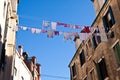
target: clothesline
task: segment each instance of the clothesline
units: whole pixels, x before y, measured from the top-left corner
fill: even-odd
[[[28,16],[22,15],[18,15],[22,18],[31,19],[37,21],[42,21],[42,25],[40,25],[44,28],[46,28],[50,27],[54,30],[58,29],[57,28],[57,26],[62,26],[67,28],[76,29],[84,29],[85,27],[89,27],[90,30],[92,27],[93,26],[86,26],[85,24],[85,26],[74,24],[68,24],[64,22],[56,21],[57,22],[53,21],[43,20],[39,18],[35,17]],[[102,29],[104,28],[99,28]]]
[[[74,25],[60,22],[52,22],[43,20],[42,26],[43,28],[47,28],[51,26],[51,29],[56,30],[57,26],[61,26],[73,29],[84,29],[85,31],[85,32],[89,33],[91,29],[93,29],[93,27],[90,26],[86,26]],[[102,28],[99,28],[99,30],[103,29],[105,28],[100,27]],[[94,29],[97,28],[99,27],[95,27],[94,28]]]
[[[92,34],[94,33],[90,33],[93,31],[86,32],[84,31],[80,33],[76,32],[67,32],[63,31],[65,32],[61,31],[54,30],[50,29],[52,30],[48,30],[36,28],[23,26],[16,26],[15,29],[16,31],[23,30],[25,31],[30,30],[32,34],[33,33],[34,35],[34,33],[38,34],[43,33],[47,33],[47,37],[49,38],[53,38],[55,36],[62,35],[63,34],[64,35],[64,39],[67,40],[71,40],[72,42],[72,37],[79,37],[81,41],[82,40],[86,40],[90,35],[94,36],[93,35],[97,36],[101,36],[104,37],[104,35],[102,34],[96,33]],[[98,30],[98,28],[95,28],[95,30]]]

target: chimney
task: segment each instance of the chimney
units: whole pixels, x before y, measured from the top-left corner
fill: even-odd
[[[34,65],[36,65],[36,57],[34,56],[33,55],[32,60]]]
[[[41,65],[37,63],[36,66],[37,64],[37,71],[40,75],[40,69]]]
[[[19,45],[21,46],[18,46],[18,51],[21,56],[23,52],[23,46]]]
[[[23,52],[23,54],[22,55],[25,60],[29,59],[28,58],[28,53],[27,52]]]
[[[41,65],[37,63],[37,65],[36,63],[37,68],[38,76],[37,74],[38,80],[40,80],[40,69]]]

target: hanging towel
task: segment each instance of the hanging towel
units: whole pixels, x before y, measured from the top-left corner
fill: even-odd
[[[28,28],[26,27],[22,27],[23,30],[28,30]]]
[[[36,33],[39,34],[41,31],[41,29],[36,29]]]
[[[42,28],[42,33],[46,33],[47,31],[43,29]]]
[[[59,32],[60,35],[64,34],[62,33],[64,32]]]
[[[64,35],[64,39],[67,40],[72,40],[71,35],[71,33],[65,32]]]
[[[58,26],[63,25],[66,23],[62,23],[58,22],[57,23]]]
[[[72,36],[76,37],[80,37],[79,36],[77,32],[72,32]]]
[[[35,28],[31,28],[31,32],[34,33],[35,33]]]
[[[76,25],[75,24],[75,29],[77,29],[82,28],[80,26]]]
[[[43,27],[44,27],[46,28],[50,26],[50,22],[48,21],[43,21]]]
[[[59,31],[54,31],[54,35],[59,35]]]
[[[86,26],[85,25],[84,30],[86,33],[90,33],[90,28]]]
[[[53,31],[52,30],[48,30],[47,33],[47,37],[49,38],[53,38]]]
[[[55,22],[51,22],[52,29],[55,30],[56,30],[57,23]]]
[[[80,40],[87,40],[89,36],[89,33],[81,33],[79,34]]]

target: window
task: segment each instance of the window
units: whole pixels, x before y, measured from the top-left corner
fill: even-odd
[[[108,11],[105,16],[102,17],[104,18],[102,18],[105,29],[105,32],[108,33],[109,31],[115,23],[114,17],[112,11],[112,7],[111,9],[110,5]]]
[[[17,71],[16,67],[14,67],[14,71],[15,77],[17,75]]]
[[[87,80],[87,75],[82,79],[83,80]]]
[[[92,40],[88,40],[88,46],[91,47],[92,46],[91,41]]]
[[[37,80],[37,77],[35,77],[35,80]]]
[[[120,65],[120,46],[118,42],[113,48],[115,53],[116,59],[118,63],[119,67]]]
[[[21,76],[21,80],[24,80],[24,78],[25,77]]]
[[[96,64],[97,71],[99,80],[104,80],[107,76],[108,78],[108,75],[105,62],[104,58],[102,58],[100,62]]]
[[[87,76],[86,78],[83,80],[87,80]]]
[[[76,67],[74,62],[74,65],[72,67],[72,76],[74,77],[76,74]]]
[[[83,49],[79,56],[79,57],[81,63],[81,67],[85,62],[85,58],[84,51]]]
[[[89,56],[88,53],[88,44],[86,44],[86,55]]]
[[[5,62],[5,51],[6,53],[5,46],[5,41],[2,45],[1,58],[0,63],[0,67],[3,71],[4,70]]]
[[[90,80],[95,80],[94,68],[90,73]]]
[[[2,42],[1,41],[2,35],[1,30],[2,32],[1,28],[1,24],[0,26],[0,50],[2,50]],[[0,61],[1,59],[1,51],[0,53]]]
[[[99,30],[95,30],[94,34],[93,35],[92,40],[94,48],[95,50],[96,48],[101,41],[101,36],[100,38]]]
[[[3,17],[5,17],[5,14],[6,2],[4,2],[3,14]]]

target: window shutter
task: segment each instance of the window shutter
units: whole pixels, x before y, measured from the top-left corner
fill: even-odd
[[[118,62],[120,65],[120,45],[118,44],[117,43],[117,48],[116,46],[118,57]]]
[[[109,5],[109,10],[112,21],[112,24],[115,24],[114,16],[113,15],[112,9]]]
[[[94,49],[96,49],[97,46],[94,34],[92,37],[92,41]]]
[[[96,63],[95,64],[97,71],[98,76],[98,80],[102,80],[100,69],[99,65],[100,64]]]
[[[99,44],[101,41],[101,37],[99,36],[97,36],[97,40]]]
[[[106,21],[106,17],[104,16],[103,15],[102,19],[105,30],[106,33],[107,31],[107,26],[108,26]]]

